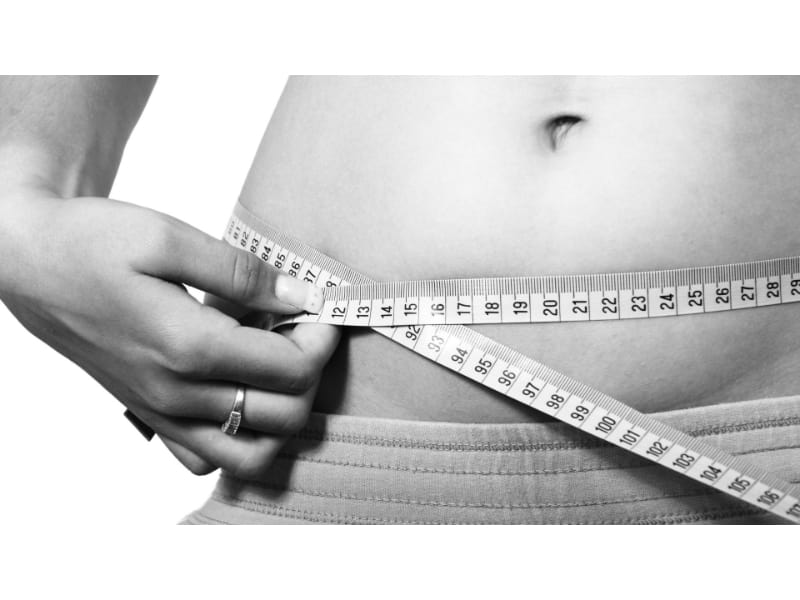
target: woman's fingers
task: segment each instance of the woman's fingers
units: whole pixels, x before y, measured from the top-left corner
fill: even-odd
[[[170,232],[171,241],[168,250],[159,258],[158,265],[148,270],[150,275],[186,284],[211,293],[230,302],[256,310],[262,310],[283,314],[290,314],[303,311],[318,312],[323,304],[322,290],[312,284],[294,278],[265,263],[249,252],[238,249],[225,242],[213,238],[187,224],[175,221]]]
[[[168,446],[183,463],[187,458],[191,462],[192,454],[199,458],[207,464],[213,465],[244,479],[256,479],[263,475],[274,460],[285,438],[262,433],[256,433],[240,428],[237,434],[233,436],[223,433],[219,424],[185,419],[177,419],[165,417],[148,410],[141,417],[164,438],[170,441]]]
[[[150,407],[167,416],[198,419],[221,423],[225,421],[232,407],[238,383],[245,386],[245,406],[243,416],[243,427],[256,431],[283,434],[290,434],[300,429],[306,420],[311,408],[323,367],[333,353],[339,338],[338,327],[313,324],[300,324],[282,335],[243,327],[235,327],[230,337],[220,335],[214,347],[215,366],[210,370],[214,380],[187,380],[182,378],[153,389]]]
[[[304,393],[299,395],[268,392],[254,387],[245,387],[245,401],[241,427],[258,432],[289,435],[300,430],[306,422],[312,406],[317,384]],[[221,424],[227,419],[232,409],[236,392],[235,384],[225,382],[215,383],[200,382],[181,387],[179,393],[184,396],[176,400],[174,416],[185,418],[204,420]]]
[[[146,333],[155,335],[163,376],[152,380],[142,417],[162,438],[171,452],[193,473],[207,473],[217,466],[242,478],[257,478],[273,461],[286,436],[300,429],[308,417],[321,371],[340,340],[338,327],[305,323],[279,334],[241,325],[212,308],[177,300],[184,292],[157,279],[189,284],[219,297],[231,305],[258,311],[284,314],[321,309],[322,290],[282,273],[251,255],[183,224],[175,223],[170,234],[171,246],[148,261],[159,266],[139,271],[150,276],[138,285],[158,291],[161,301],[158,321]],[[243,421],[235,437],[222,432],[220,426],[230,414],[238,384],[246,386]]]
[[[195,380],[236,382],[266,390],[299,394],[309,389],[332,354],[339,339],[338,327],[311,323],[301,324],[279,333],[240,325],[237,321],[212,308],[196,303],[182,290],[176,286],[148,277],[143,277],[138,286],[142,292],[158,292],[159,304],[133,307],[142,314],[142,320],[150,319],[148,326],[139,330],[142,342],[156,350],[162,368],[167,369],[166,377],[152,380],[151,393],[159,399],[159,393],[172,390],[159,390],[160,381]]]
[[[340,338],[339,328],[335,326],[307,323],[298,325],[284,333],[267,332],[256,328],[239,326],[227,327],[216,335],[211,353],[206,352],[208,364],[207,379],[234,381],[266,390],[299,394],[308,390],[319,377],[320,372],[331,356]]]
[[[203,300],[203,304],[212,307],[233,318],[241,321],[242,318],[249,314],[255,314],[254,312],[247,308],[214,295],[210,293],[205,293]],[[266,315],[266,311],[258,311],[258,314]]]
[[[202,458],[190,450],[164,435],[158,436],[164,444],[177,459],[191,472],[196,475],[205,475],[214,471],[217,467]]]

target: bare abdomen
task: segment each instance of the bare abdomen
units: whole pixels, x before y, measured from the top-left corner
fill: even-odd
[[[759,259],[800,253],[796,240],[800,176],[794,166],[800,153],[800,122],[776,105],[776,96],[791,105],[794,85],[782,80],[575,80],[555,94],[553,80],[501,79],[304,78],[291,80],[270,124],[243,191],[242,203],[263,219],[378,280],[599,272],[669,268]],[[656,410],[797,393],[798,306],[777,307],[728,313],[643,321],[477,327],[487,335],[646,412]],[[350,331],[326,372],[316,407],[320,411],[409,419],[485,422],[536,418],[533,412],[419,357],[376,334]],[[566,109],[586,115],[586,123],[555,152],[542,141],[539,128],[545,118]]]

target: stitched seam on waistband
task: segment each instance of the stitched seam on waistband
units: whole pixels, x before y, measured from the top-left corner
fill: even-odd
[[[592,448],[602,446],[597,443],[573,442],[529,443],[474,443],[426,441],[397,438],[383,438],[375,436],[365,436],[350,434],[326,434],[322,432],[313,430],[304,430],[292,437],[303,440],[321,441],[359,445],[390,447],[463,452],[476,451],[539,451]]]
[[[708,520],[718,521],[722,520],[747,516],[765,516],[769,513],[763,510],[742,508],[743,509],[731,509],[727,511],[698,513],[671,514],[659,515],[638,520],[631,524],[648,525],[667,525],[674,524],[691,523]],[[580,524],[592,524],[588,522]]]
[[[705,427],[687,431],[688,435],[697,436],[703,436],[754,430],[800,425],[800,416],[786,417],[756,421]]]
[[[469,443],[428,440],[419,440],[350,434],[326,433],[320,430],[304,429],[292,437],[302,440],[324,441],[360,445],[382,446],[450,451],[540,451],[583,449],[602,447],[604,442],[589,440],[581,442],[511,443]],[[732,423],[702,428],[685,430],[685,434],[696,437],[800,425],[800,416],[736,423]]]
[[[486,476],[490,475],[511,476],[519,476],[565,474],[620,469],[638,468],[655,464],[648,461],[642,464],[619,465],[588,468],[573,467],[561,469],[537,469],[525,471],[516,471],[466,470],[424,467],[408,467],[400,465],[395,465],[375,463],[363,463],[348,461],[329,460],[311,457],[299,454],[295,454],[280,452],[277,458],[334,466],[383,470],[389,470],[402,472],[419,473]]]
[[[516,471],[466,470],[424,467],[415,467],[375,463],[364,463],[315,458],[299,454],[280,452],[278,458],[331,466],[355,468],[363,468],[403,472],[458,475],[495,476],[515,476],[548,475],[583,473],[599,471],[653,467],[661,466],[657,463],[641,459],[641,463],[624,464],[596,467],[572,467],[560,469],[537,469],[525,471]],[[789,445],[763,449],[757,449],[730,453],[734,456],[756,454],[791,449],[799,449],[800,445]]]
[[[444,524],[465,525],[499,524],[494,521],[429,521],[392,519],[351,515],[295,509],[274,504],[236,498],[214,493],[213,498],[222,503],[237,507],[247,511],[286,517],[313,522],[344,524],[399,524],[440,525]],[[726,509],[718,511],[670,513],[632,519],[588,521],[562,521],[561,524],[574,524],[578,525],[599,524],[674,524],[684,522],[695,522],[705,520],[719,520],[744,516],[766,515],[765,510],[742,508],[740,509]],[[527,521],[508,522],[508,524],[527,524]]]
[[[411,498],[397,498],[382,496],[358,496],[350,494],[312,490],[296,487],[285,487],[265,482],[245,481],[226,474],[221,477],[239,484],[250,485],[275,491],[284,491],[308,496],[367,502],[375,502],[396,504],[458,508],[518,509],[565,508],[571,508],[640,502],[676,498],[708,496],[720,496],[721,492],[711,489],[702,493],[694,492],[656,496],[649,496],[588,502],[551,503],[529,504],[474,503],[462,502],[444,502]]]

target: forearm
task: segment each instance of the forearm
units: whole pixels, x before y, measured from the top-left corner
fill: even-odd
[[[64,211],[60,199],[82,196],[108,196],[127,140],[145,105],[155,81],[152,77],[0,77],[0,297],[20,293],[35,284],[35,275],[43,261],[50,261],[41,241],[47,238],[42,229],[53,225]],[[51,239],[44,246],[52,246],[56,240]]]
[[[63,198],[85,195],[107,196],[117,171],[126,142],[144,107],[155,82],[155,77],[99,76],[75,77],[0,77],[0,193],[22,187],[34,187]]]

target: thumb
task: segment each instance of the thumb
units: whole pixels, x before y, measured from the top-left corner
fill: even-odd
[[[303,311],[318,312],[324,303],[322,289],[310,283],[294,278],[263,262],[250,253],[213,238],[186,224],[180,222],[175,224],[174,250],[166,257],[161,265],[149,274],[190,285],[236,304],[250,309],[282,314],[291,314]]]

